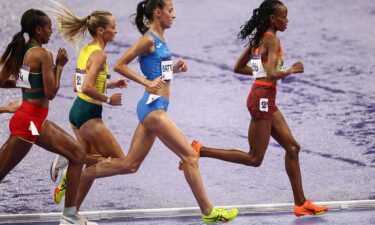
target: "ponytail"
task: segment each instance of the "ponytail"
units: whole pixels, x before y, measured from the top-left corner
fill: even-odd
[[[0,64],[2,67],[0,74],[0,86],[3,86],[5,82],[11,78],[18,79],[18,74],[21,67],[23,63],[23,59],[27,49],[26,45],[26,41],[24,37],[24,33],[28,34],[30,38],[34,36],[36,27],[39,26],[43,27],[46,23],[46,19],[47,15],[43,12],[39,10],[33,9],[29,9],[22,15],[21,22],[21,31],[17,33],[13,36],[12,41],[8,45],[5,51],[2,55],[0,59]]]
[[[8,45],[5,51],[1,57],[0,60],[0,64],[3,65],[0,75],[0,86],[2,86],[6,80],[7,81],[13,74],[13,77],[17,79],[18,77],[19,70],[21,67],[23,62],[23,58],[26,51],[26,43],[25,39],[23,35],[23,31],[19,32],[13,36],[12,40]]]
[[[67,7],[60,3],[53,0],[49,0],[57,7],[57,10],[51,9],[48,10],[56,19],[58,25],[58,31],[62,34],[64,39],[73,45],[79,44],[84,38],[87,31],[88,31],[92,37],[96,37],[96,30],[100,27],[107,27],[109,24],[108,16],[112,16],[111,12],[105,11],[94,11],[89,15],[85,17],[81,18],[77,17],[73,11]]]
[[[137,9],[135,14],[131,15],[135,17],[133,22],[137,27],[137,28],[141,34],[144,34],[149,30],[151,22],[153,21],[153,11],[158,8],[162,9],[166,6],[165,1],[167,0],[144,0],[137,4]]]
[[[146,0],[142,1],[137,5],[137,11],[135,16],[134,23],[137,27],[137,28],[141,34],[143,34],[147,32],[149,28],[149,24],[146,25],[147,21],[145,17],[145,8]]]

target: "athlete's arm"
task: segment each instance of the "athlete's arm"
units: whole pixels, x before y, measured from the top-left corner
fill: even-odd
[[[154,80],[150,81],[145,78],[140,76],[129,68],[128,64],[132,61],[137,57],[151,52],[154,45],[154,40],[151,35],[146,35],[140,39],[130,48],[125,53],[116,63],[114,70],[116,72],[127,78],[145,86],[149,88],[160,88],[165,86],[166,82],[162,80],[161,76]]]
[[[267,77],[268,77],[272,80],[284,79],[286,77],[292,74],[298,73],[302,73],[304,70],[302,62],[298,62],[294,64],[289,68],[285,70],[279,71],[277,70],[277,66],[279,54],[280,44],[280,40],[275,37],[271,36],[266,38],[265,39],[265,46],[268,47],[268,64]]]
[[[17,111],[19,107],[18,103],[19,102],[16,101],[12,102],[5,106],[0,106],[0,113],[13,113]]]
[[[251,68],[246,64],[250,61],[252,54],[251,46],[249,45],[243,52],[236,62],[235,66],[234,67],[234,72],[238,74],[249,75],[253,75],[253,72]]]
[[[76,80],[76,76],[74,74],[73,79],[73,85],[72,85],[74,93],[75,92],[77,92]]]
[[[128,84],[125,80],[126,79],[120,78],[118,78],[114,80],[109,80],[111,81],[107,82],[107,87],[108,89],[121,88],[125,88],[129,85]]]
[[[43,77],[44,90],[46,97],[50,99],[51,100],[55,97],[59,89],[60,85],[60,81],[63,69],[63,68],[68,61],[68,56],[66,50],[62,48],[59,48],[58,53],[56,59],[56,67],[54,68],[53,62],[53,58],[52,53],[45,49],[41,49],[39,53],[39,58],[41,66]]]
[[[2,85],[0,82],[0,87],[3,88],[17,88],[16,83],[16,81],[14,80],[4,80],[6,81],[2,82]]]
[[[97,101],[106,102],[112,105],[121,105],[121,93],[116,93],[109,97],[97,91],[95,84],[100,72],[103,68],[105,66],[106,60],[107,57],[103,51],[94,51],[90,56],[87,64],[89,68],[86,68],[86,76],[83,82],[82,87],[82,93]]]
[[[107,58],[104,52],[102,51],[95,51],[90,56],[87,64],[89,68],[87,68],[86,73],[86,75],[82,85],[82,93],[86,95],[95,100],[101,101],[102,102],[106,102],[108,97],[103,94],[100,93],[96,90],[95,83],[98,77],[100,72],[103,68],[105,64]]]

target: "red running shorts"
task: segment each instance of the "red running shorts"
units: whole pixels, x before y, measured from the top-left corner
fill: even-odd
[[[10,121],[9,126],[11,136],[16,136],[33,143],[35,142],[39,132],[41,128],[45,121],[48,114],[48,108],[44,108],[34,105],[30,103],[25,100],[23,100],[22,104],[19,109],[15,112]]]
[[[275,102],[276,98],[276,83],[259,80],[256,80],[254,83],[247,99],[247,107],[250,113],[252,118],[257,119],[271,120],[274,112],[278,110]]]

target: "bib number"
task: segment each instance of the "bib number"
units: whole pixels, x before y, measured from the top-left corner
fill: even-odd
[[[262,112],[268,112],[268,99],[266,98],[260,98],[259,106],[259,110]]]
[[[264,69],[261,61],[261,57],[259,56],[253,56],[251,60],[250,61],[250,67],[251,67],[253,71],[253,75],[255,79],[256,78],[266,77],[266,73]]]
[[[16,85],[17,87],[26,88],[31,88],[31,85],[29,81],[30,67],[23,65],[20,69],[20,70],[17,81],[16,80]]]
[[[161,67],[163,80],[172,80],[173,78],[173,63],[171,58],[170,57],[168,58],[162,59],[161,63]]]
[[[76,71],[75,78],[76,84],[76,88],[77,92],[82,92],[82,88],[83,82],[85,78],[85,74],[86,76],[85,72],[77,69]]]

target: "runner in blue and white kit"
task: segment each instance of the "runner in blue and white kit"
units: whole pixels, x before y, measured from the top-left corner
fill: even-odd
[[[128,155],[122,159],[112,159],[112,161],[98,164],[94,167],[90,167],[83,172],[82,179],[88,180],[120,174],[135,173],[149,152],[157,136],[168,147],[183,160],[185,164],[184,175],[200,207],[202,214],[202,220],[207,223],[231,222],[237,215],[237,209],[228,210],[215,208],[208,199],[200,174],[198,166],[198,158],[196,153],[180,130],[176,126],[167,113],[169,102],[169,90],[170,82],[173,78],[173,73],[183,72],[187,71],[187,65],[182,59],[173,65],[170,52],[164,40],[164,31],[172,26],[175,15],[173,11],[173,4],[171,0],[147,0],[139,3],[137,9],[135,20],[138,29],[143,35],[119,60],[115,66],[114,70],[127,78],[145,86],[145,93],[138,103],[137,110],[138,117],[140,121],[134,134]],[[145,78],[140,76],[131,70],[127,65],[137,57],[139,57],[140,66]],[[148,27],[144,22],[146,19],[150,25]]]

